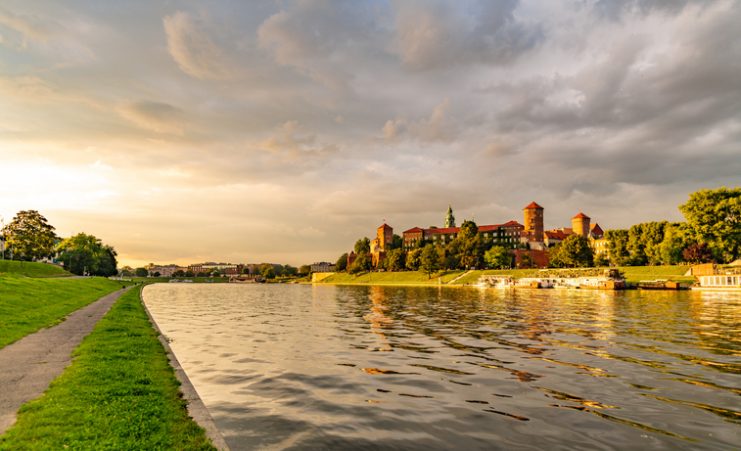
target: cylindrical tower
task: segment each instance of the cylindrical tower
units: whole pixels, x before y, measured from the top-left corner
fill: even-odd
[[[590,228],[590,220],[592,219],[580,211],[577,215],[572,218],[572,229],[574,233],[582,236],[588,239]]]
[[[524,219],[524,233],[528,238],[528,240],[540,242],[544,241],[544,209],[535,202],[532,202],[523,209]]]

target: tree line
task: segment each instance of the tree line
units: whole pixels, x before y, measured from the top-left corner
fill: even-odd
[[[5,247],[2,258],[25,261],[37,261],[52,258],[62,263],[65,269],[73,274],[82,275],[109,276],[117,274],[117,253],[113,247],[105,244],[95,236],[83,233],[79,233],[66,239],[62,239],[56,235],[55,227],[51,225],[45,217],[35,210],[24,210],[17,213],[11,222],[2,228],[2,235],[5,241]]]

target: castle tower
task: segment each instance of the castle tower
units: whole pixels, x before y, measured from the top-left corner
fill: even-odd
[[[444,227],[447,228],[456,227],[455,220],[455,218],[453,214],[452,208],[449,204],[449,208],[447,212],[444,224]]]
[[[587,216],[584,213],[580,212],[572,218],[572,229],[574,233],[582,236],[585,238],[589,238],[590,226],[590,222],[591,218]]]
[[[379,249],[382,252],[386,251],[393,243],[393,228],[385,223],[377,228],[377,237]]]
[[[523,233],[530,241],[543,242],[544,240],[544,209],[535,202],[532,202],[523,209],[524,219],[524,229]]]

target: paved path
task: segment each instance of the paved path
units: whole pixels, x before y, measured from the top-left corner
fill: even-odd
[[[49,385],[71,362],[71,353],[92,330],[95,325],[107,312],[113,304],[126,290],[118,290],[70,314],[65,321],[53,327],[31,334],[12,344],[0,349],[0,434],[4,433],[16,420],[16,414],[21,405],[42,395]]]
[[[472,272],[472,270],[469,270],[461,274],[448,282],[446,283],[449,285],[453,284],[460,279],[465,276]]]

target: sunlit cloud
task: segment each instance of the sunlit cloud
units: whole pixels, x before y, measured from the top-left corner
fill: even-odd
[[[398,232],[413,226],[440,225],[449,203],[458,217],[488,224],[521,218],[521,207],[533,200],[544,206],[547,227],[563,227],[577,211],[584,211],[607,229],[655,219],[681,220],[677,206],[696,188],[741,184],[741,82],[738,77],[741,48],[737,45],[741,6],[733,0],[544,2],[533,0],[483,1],[332,2],[317,0],[180,5],[145,2],[98,6],[76,1],[71,3],[6,1],[0,13],[0,214],[8,221],[18,210],[34,208],[46,214],[62,235],[86,230],[115,246],[124,263],[187,263],[201,260],[272,261],[296,264],[334,259],[385,220]]]

